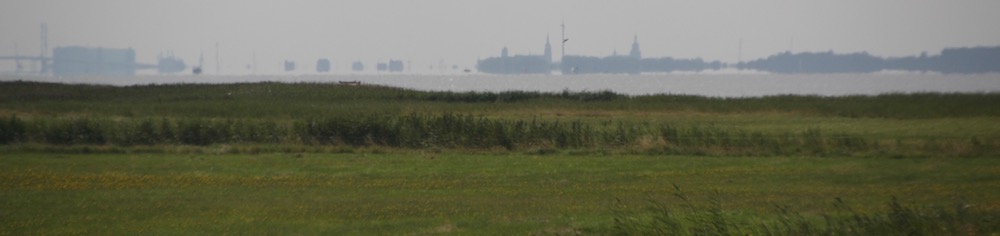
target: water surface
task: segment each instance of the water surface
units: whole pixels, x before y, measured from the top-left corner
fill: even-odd
[[[42,77],[2,75],[0,81],[24,80],[69,83],[101,84],[121,86],[155,84],[198,83],[227,83],[268,81],[291,82],[321,82],[358,81],[365,83],[434,91],[508,91],[513,90],[550,92],[571,91],[600,91],[607,90],[630,95],[663,94],[678,94],[720,97],[749,97],[792,94],[799,95],[841,96],[846,95],[874,95],[892,93],[936,92],[943,93],[987,93],[1000,92],[1000,74],[947,75],[931,73],[876,73],[872,74],[798,74],[794,75],[774,74],[657,74],[635,75],[528,75],[504,76],[473,74],[463,75],[412,75],[390,74],[340,75],[246,75],[242,76],[146,75],[131,77]]]

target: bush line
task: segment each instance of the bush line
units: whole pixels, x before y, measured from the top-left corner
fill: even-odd
[[[197,84],[141,85],[120,87],[99,85],[75,85],[21,81],[1,81],[0,86],[0,103],[5,103],[9,108],[57,112],[73,107],[78,102],[101,105],[116,104],[108,107],[98,106],[90,112],[128,116],[133,113],[149,113],[148,115],[166,115],[221,117],[249,117],[308,114],[341,114],[308,106],[338,102],[348,103],[371,102],[380,105],[366,108],[381,111],[394,110],[392,104],[402,102],[433,104],[437,107],[455,106],[459,103],[477,104],[488,103],[523,104],[572,108],[624,110],[657,110],[696,111],[716,113],[773,112],[792,112],[854,118],[866,117],[912,119],[954,117],[981,117],[1000,116],[1000,106],[991,106],[1000,102],[1000,93],[923,93],[844,96],[830,97],[803,95],[780,95],[759,97],[729,98],[663,94],[632,96],[606,91],[589,91],[536,92],[526,91],[480,92],[424,91],[376,85],[354,86],[340,86],[334,83],[289,83],[271,82],[216,84]],[[144,110],[152,105],[166,110],[158,111]],[[281,110],[290,104],[299,104],[291,110]],[[260,110],[279,110],[284,112],[261,113]],[[191,106],[204,108],[192,113]],[[46,103],[46,106],[29,106]]]
[[[703,155],[740,155],[759,156],[782,155],[849,155],[876,153],[884,156],[888,152],[917,152],[925,154],[958,155],[971,156],[993,154],[990,150],[997,150],[996,141],[973,138],[966,140],[950,140],[930,139],[890,144],[842,133],[828,133],[818,129],[772,134],[702,126],[682,127],[667,125],[629,124],[620,122],[594,126],[580,121],[504,120],[449,113],[434,115],[412,113],[404,115],[366,115],[311,118],[284,123],[267,120],[229,119],[121,119],[117,120],[88,118],[39,118],[27,120],[12,116],[0,121],[0,144],[23,143],[35,143],[57,145],[111,145],[127,147],[141,145],[184,145],[203,146],[219,144],[286,144],[364,147],[370,146],[415,149],[429,148],[506,150],[593,149],[629,150],[652,154]]]

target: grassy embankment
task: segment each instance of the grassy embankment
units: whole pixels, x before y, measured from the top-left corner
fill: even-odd
[[[1000,94],[927,94],[842,97],[832,98],[798,96],[728,99],[685,96],[660,96],[626,97],[607,92],[546,94],[521,92],[475,93],[422,92],[374,86],[349,87],[326,84],[289,84],[271,83],[216,85],[180,85],[117,87],[23,83],[13,82],[0,85],[0,114],[6,118],[0,124],[4,134],[0,142],[15,144],[13,148],[31,149],[37,144],[100,146],[106,149],[142,149],[148,151],[175,152],[178,147],[222,146],[228,152],[304,152],[363,147],[417,149],[458,149],[495,151],[654,154],[753,156],[796,155],[823,156],[996,156],[1000,140],[1000,127],[996,123]]]
[[[624,97],[609,93],[452,93],[422,92],[380,87],[344,87],[326,84],[281,84],[183,85],[116,87],[3,82],[0,86],[0,108],[2,137],[0,234],[192,232],[218,233],[424,233],[447,232],[493,234],[642,232],[675,225],[678,232],[785,232],[791,234],[870,228],[867,232],[895,232],[892,227],[955,233],[996,232],[1000,175],[998,156],[1000,94],[929,94],[840,97],[783,96],[760,98],[724,99],[683,96]],[[825,215],[837,219],[872,218],[855,225],[846,220],[826,231]],[[912,208],[887,206],[894,195]],[[835,207],[835,196],[843,200],[852,212]],[[681,187],[689,201],[678,200],[674,184]],[[916,227],[923,221],[940,223],[931,227]],[[785,208],[804,217],[779,212]],[[900,226],[898,218],[915,224]]]

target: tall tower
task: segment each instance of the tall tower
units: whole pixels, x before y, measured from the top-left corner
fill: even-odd
[[[508,48],[506,46],[502,49],[501,54],[501,58],[507,58],[509,56],[508,52]]]
[[[215,47],[216,50],[215,55],[216,73],[217,74],[221,74],[220,69],[219,52],[219,44],[220,43],[216,42]]]
[[[15,54],[16,72],[14,73],[20,74],[23,68],[23,64],[22,66],[20,59],[19,50],[17,43],[14,44],[15,48]]]
[[[44,74],[48,72],[48,65],[46,58],[45,58],[48,51],[48,32],[46,23],[41,23],[41,51],[39,57],[40,67],[39,74]]]
[[[550,39],[548,35],[547,34],[546,41],[546,42],[544,50],[544,56],[547,61],[547,63],[551,64],[552,62],[552,52],[551,48]]]
[[[562,35],[561,44],[561,62],[565,57],[565,45],[568,40],[565,35],[565,24],[564,21],[561,25],[561,31]]]
[[[742,64],[742,56],[743,42],[742,38],[740,38],[738,44],[738,58],[737,62],[738,64]]]
[[[630,53],[630,57],[637,59],[641,59],[641,53],[639,47],[638,41],[637,39],[637,35],[635,35],[634,40]]]

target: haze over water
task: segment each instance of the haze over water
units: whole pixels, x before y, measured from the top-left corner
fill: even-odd
[[[916,93],[925,92],[948,93],[1000,93],[1000,75],[994,74],[883,73],[869,74],[655,74],[633,75],[608,75],[604,74],[564,76],[556,75],[535,75],[501,76],[476,74],[432,75],[378,74],[350,75],[255,75],[233,76],[170,76],[150,75],[124,78],[103,76],[91,77],[23,77],[8,75],[0,76],[1,81],[24,80],[67,83],[101,84],[121,86],[153,84],[259,82],[263,81],[336,83],[340,81],[359,81],[365,84],[383,85],[429,91],[539,91],[543,92],[580,91],[601,91],[606,90],[629,95],[666,94],[677,94],[719,97],[749,97],[794,94],[799,95],[841,96],[850,95],[874,95],[892,93]]]
[[[285,82],[326,82],[351,81],[424,90],[471,91],[610,91],[632,95],[655,94],[683,94],[728,97],[759,96],[786,94],[837,96],[841,95],[928,92],[1000,92],[1000,74],[875,73],[871,74],[766,74],[727,72],[627,75],[537,75],[503,76],[459,73],[467,68],[475,71],[478,60],[500,56],[502,48],[508,48],[511,56],[542,54],[545,43],[552,43],[553,63],[560,62],[562,54],[599,57],[628,52],[633,42],[641,43],[642,58],[704,59],[732,65],[781,53],[824,52],[851,53],[867,52],[880,57],[934,56],[947,48],[1000,45],[1000,33],[995,25],[1000,21],[1000,1],[887,0],[883,1],[847,0],[803,1],[773,0],[747,1],[605,1],[545,0],[464,1],[454,0],[409,1],[395,0],[373,1],[346,0],[342,1],[298,0],[290,1],[232,0],[203,1],[187,0],[161,0],[139,1],[113,0],[68,1],[48,0],[9,0],[0,5],[0,56],[51,55],[54,48],[75,46],[134,50],[136,63],[155,63],[160,55],[173,55],[187,63],[183,75],[150,75],[144,70],[135,77],[94,76],[76,77],[40,77],[27,75],[40,68],[37,61],[0,60],[0,81],[22,80],[120,85],[278,81]],[[375,65],[392,59],[407,63],[405,74],[374,74]],[[333,75],[312,74],[319,59],[330,59]],[[359,75],[350,74],[352,62],[363,62],[366,69]],[[298,69],[287,73],[282,66],[285,60],[298,62]],[[201,76],[190,75],[193,66],[201,64],[205,70]],[[452,74],[432,74],[447,69]]]
[[[672,1],[506,0],[471,1],[449,0],[415,1],[391,0],[354,0],[332,1],[310,0],[278,1],[246,0],[154,0],[144,1],[110,0],[68,1],[52,0],[5,0],[0,6],[0,55],[40,55],[40,24],[47,23],[49,48],[72,46],[135,49],[137,63],[155,63],[161,53],[171,54],[195,66],[203,55],[205,74],[239,75],[251,71],[269,74],[283,73],[281,65],[284,60],[296,61],[306,71],[321,58],[328,58],[339,72],[353,61],[362,61],[370,68],[389,59],[402,60],[415,72],[437,70],[441,65],[474,68],[478,59],[499,55],[502,47],[509,47],[511,55],[541,54],[547,37],[551,38],[555,55],[607,56],[616,51],[626,53],[636,35],[642,46],[643,57],[699,58],[733,64],[784,52],[827,52],[849,53],[865,51],[877,56],[894,57],[939,53],[944,48],[1000,45],[1000,33],[995,24],[1000,21],[1000,1],[982,0],[956,1],[926,0],[834,0],[812,1],[768,0]],[[13,61],[0,61],[0,71],[14,71]],[[561,25],[565,25],[565,52],[559,39],[564,36]]]

